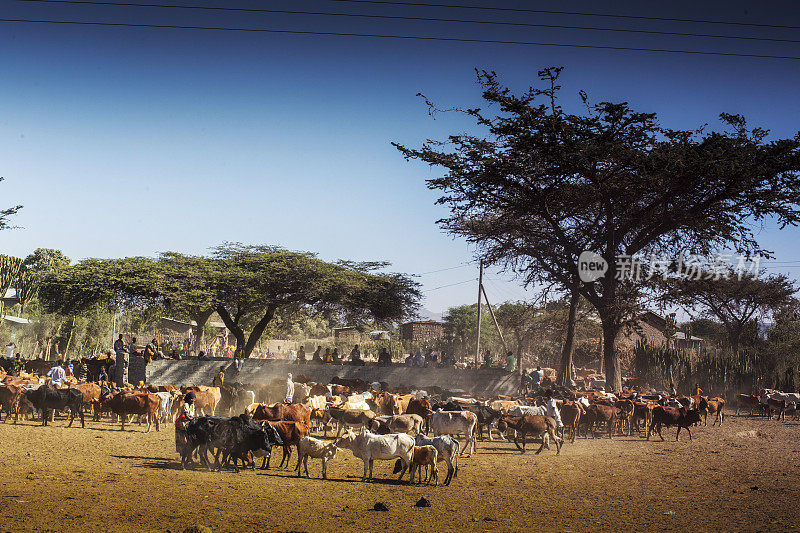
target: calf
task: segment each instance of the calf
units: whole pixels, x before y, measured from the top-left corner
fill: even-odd
[[[715,419],[712,423],[712,427],[718,423],[720,427],[724,419],[724,407],[725,401],[721,398],[714,398],[707,401],[707,405],[706,414],[704,422],[704,425],[707,425],[707,419],[709,415],[716,415]]]
[[[331,460],[335,457],[337,450],[335,442],[327,443],[319,439],[308,436],[300,440],[297,447],[298,451],[297,476],[301,477],[301,462],[307,477],[310,477],[307,465],[307,461],[309,457],[322,459],[322,478],[327,480],[327,462]]]
[[[523,454],[525,451],[525,437],[529,434],[536,438],[542,438],[542,444],[536,452],[536,454],[540,454],[545,445],[547,436],[556,443],[557,451],[557,455],[560,454],[562,439],[556,435],[556,423],[553,418],[539,415],[519,417],[504,415],[501,419],[501,425],[514,429],[516,433],[513,439],[516,446]],[[522,446],[519,445],[518,438],[522,439]]]
[[[418,479],[418,483],[422,483],[422,477],[421,470],[424,465],[426,473],[426,485],[430,484],[431,479],[435,480],[435,485],[438,485],[438,470],[437,465],[438,453],[436,448],[431,445],[425,445],[423,446],[414,446],[411,466],[410,471],[410,483],[414,484],[414,475],[415,471],[419,472]],[[430,466],[430,474],[427,472]]]
[[[663,442],[664,439],[661,433],[661,426],[664,425],[668,427],[673,426],[677,426],[676,441],[678,440],[681,429],[684,428],[689,432],[690,440],[692,440],[692,436],[690,428],[691,425],[700,422],[700,415],[698,409],[687,409],[684,407],[676,408],[672,407],[656,406],[653,410],[653,420],[648,428],[647,439],[648,441],[654,427]]]

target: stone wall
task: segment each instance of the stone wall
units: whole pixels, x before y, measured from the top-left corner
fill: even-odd
[[[282,361],[270,361],[250,359],[244,361],[241,371],[237,371],[231,360],[200,361],[192,359],[179,361],[171,360],[156,360],[146,366],[146,383],[182,385],[211,385],[214,377],[219,371],[220,366],[225,366],[225,382],[254,383],[268,383],[277,378],[284,379],[290,371],[295,377],[303,373],[313,381],[328,383],[335,375],[344,378],[358,378],[368,382],[383,381],[392,386],[406,385],[415,388],[437,386],[447,390],[463,390],[465,394],[487,396],[516,394],[519,386],[519,376],[500,369],[463,370],[450,368],[411,368],[401,365],[382,367],[373,365],[357,366],[293,364]]]

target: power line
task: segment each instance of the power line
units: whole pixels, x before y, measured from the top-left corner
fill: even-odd
[[[460,23],[487,25],[506,26],[593,31],[689,37],[792,43],[800,43],[799,39],[784,39],[780,38],[693,33],[635,29],[536,23],[445,18],[395,15],[376,15],[370,14],[296,10],[224,7],[168,4],[147,4],[128,2],[109,2],[89,0],[15,0],[21,2],[27,2],[74,5],[87,5],[156,8],[234,12],[325,16],[390,20]]]
[[[676,49],[670,49],[563,43],[464,38],[361,33],[274,29],[183,25],[82,21],[46,20],[0,18],[0,22],[67,25],[164,29],[204,30],[261,33],[353,37],[432,41],[476,43],[487,44],[500,44],[587,49],[595,49],[685,54],[772,59],[800,60],[800,56],[788,56],[764,54],[755,54],[731,52],[722,52]]]
[[[734,21],[725,21],[702,19],[688,19],[664,17],[629,15],[589,12],[580,12],[518,8],[507,8],[491,6],[477,6],[454,4],[427,3],[385,0],[328,0],[328,1],[348,3],[429,7],[480,10],[503,12],[522,13],[548,14],[595,17],[656,21],[711,24],[785,29],[800,29],[800,26],[740,22]]]
[[[473,279],[466,280],[464,281],[451,284],[444,285],[422,291],[420,292],[426,293],[430,292],[444,288],[451,287],[468,283],[471,283],[476,281],[477,280],[473,278]]]
[[[463,268],[470,265],[473,262],[466,262],[460,264],[456,266],[444,268],[436,270],[420,273],[416,275],[418,276],[422,276],[430,274],[436,273],[453,270],[461,268]]]

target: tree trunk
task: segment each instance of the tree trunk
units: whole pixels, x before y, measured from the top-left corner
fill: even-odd
[[[217,311],[228,329],[235,337],[237,341],[237,357],[248,358],[252,352],[267,326],[274,316],[277,307],[271,306],[267,309],[264,315],[254,327],[249,336],[246,337],[243,330],[224,307],[220,306]]]
[[[272,306],[270,306],[265,313],[261,320],[254,326],[244,347],[244,357],[249,357],[262,335],[264,330],[274,316],[276,308]]]
[[[191,318],[198,324],[195,327],[195,336],[192,349],[195,354],[198,354],[201,347],[202,334],[205,326],[208,320],[215,310],[213,308],[206,311],[201,312]]]
[[[604,319],[601,316],[603,331],[603,358],[606,381],[606,388],[612,392],[622,392],[622,378],[620,364],[617,352],[615,349],[615,339],[619,330],[619,326],[612,320]]]
[[[570,304],[567,324],[567,328],[559,366],[557,381],[561,386],[570,386],[573,380],[572,369],[574,338],[577,308],[580,296],[577,290],[572,290],[570,298]]]
[[[233,334],[237,341],[236,354],[238,358],[243,351],[246,341],[245,335],[243,330],[233,318],[225,307],[220,306],[216,309],[230,333]]]

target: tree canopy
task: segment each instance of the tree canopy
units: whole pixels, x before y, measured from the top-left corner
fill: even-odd
[[[763,252],[756,239],[753,222],[770,218],[783,227],[800,221],[800,134],[788,139],[767,140],[766,130],[748,127],[743,116],[721,113],[722,131],[674,130],[661,126],[655,113],[636,111],[627,102],[591,102],[582,91],[583,113],[566,113],[559,103],[559,68],[548,68],[539,73],[546,86],[515,94],[501,84],[493,72],[477,72],[489,110],[460,108],[485,134],[457,134],[444,141],[427,141],[418,149],[395,144],[407,159],[416,159],[444,169],[444,173],[427,181],[429,188],[442,192],[437,202],[450,208],[450,216],[439,221],[443,229],[476,245],[478,254],[489,264],[501,265],[516,271],[526,282],[555,284],[567,291],[573,287],[596,308],[603,326],[605,364],[609,385],[621,390],[621,373],[613,342],[621,327],[635,313],[639,284],[614,276],[617,259],[645,253],[676,257],[688,250],[701,255],[726,247],[745,253]],[[598,253],[610,267],[610,272],[595,282],[579,282],[578,257],[584,250]],[[426,99],[433,113],[439,110]]]
[[[217,312],[237,341],[237,352],[248,357],[277,312],[288,315],[294,310],[340,316],[353,320],[374,320],[380,323],[392,322],[414,314],[420,295],[417,283],[402,274],[375,272],[386,263],[327,263],[312,253],[290,251],[279,247],[226,244],[214,249],[210,256],[188,256],[172,252],[163,253],[158,259],[137,257],[120,259],[88,259],[69,267],[50,271],[44,278],[40,292],[48,311],[71,314],[99,307],[108,309],[137,308],[159,305],[197,321],[199,332],[213,312]]]

